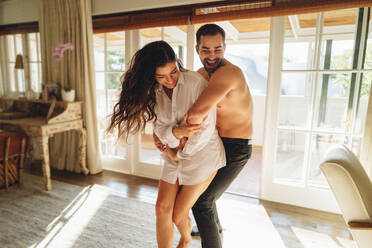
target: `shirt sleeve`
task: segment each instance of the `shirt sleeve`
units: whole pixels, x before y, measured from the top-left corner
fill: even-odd
[[[170,148],[175,148],[179,146],[179,140],[174,136],[172,131],[173,125],[170,125],[163,122],[158,119],[154,122],[154,131],[156,135],[157,135],[163,144],[167,144]]]
[[[183,152],[178,152],[177,155],[179,158],[186,159],[191,156],[203,149],[208,143],[215,131],[216,125],[216,108],[214,107],[208,114],[206,119],[202,122],[201,129],[194,135],[188,139],[182,151]]]
[[[216,127],[216,107],[213,107],[211,111],[208,114],[204,121],[202,122],[200,130],[194,135],[188,139],[182,151],[177,153],[178,158],[186,159],[191,156],[203,149],[208,143],[215,131]],[[208,83],[203,77],[195,93],[195,101],[197,98],[207,86]]]

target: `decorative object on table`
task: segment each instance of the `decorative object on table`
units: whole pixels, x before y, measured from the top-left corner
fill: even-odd
[[[52,99],[61,100],[61,85],[58,83],[49,83],[48,85],[47,83],[48,92],[48,96],[49,100]]]
[[[75,99],[75,90],[70,88],[71,87],[66,86],[64,87],[63,87],[61,92],[62,94],[62,100],[68,102],[73,102]]]
[[[74,50],[74,45],[71,43],[63,43],[61,44],[60,44],[55,48],[53,56],[55,60],[59,61],[60,60],[63,58],[63,53],[67,50]]]

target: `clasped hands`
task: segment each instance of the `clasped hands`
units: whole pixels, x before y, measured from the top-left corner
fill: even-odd
[[[154,142],[156,147],[162,152],[165,152],[170,159],[177,161],[181,160],[177,155],[177,151],[182,151],[186,143],[188,138],[192,136],[197,132],[200,130],[201,124],[188,124],[187,121],[187,113],[183,118],[182,122],[178,125],[177,125],[172,128],[172,132],[175,137],[180,140],[180,143],[178,147],[173,149],[168,147],[168,145],[164,145],[156,135],[157,134],[153,133]]]

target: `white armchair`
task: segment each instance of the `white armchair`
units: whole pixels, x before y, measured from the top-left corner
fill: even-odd
[[[348,148],[343,145],[337,145],[328,150],[323,163],[320,166],[321,170],[325,176],[334,195],[337,201],[343,216],[359,248],[372,248],[372,183],[358,159]]]

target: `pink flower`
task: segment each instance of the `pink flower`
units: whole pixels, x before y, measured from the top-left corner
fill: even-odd
[[[63,58],[63,54],[66,50],[70,49],[68,50],[74,50],[74,45],[71,43],[64,43],[66,44],[61,44],[56,47],[53,54],[54,59],[58,61],[62,59]]]

